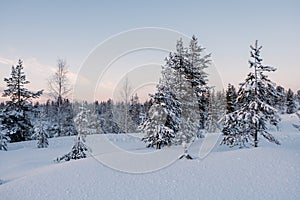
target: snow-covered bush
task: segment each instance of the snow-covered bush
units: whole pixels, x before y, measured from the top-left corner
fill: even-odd
[[[7,142],[11,141],[9,140],[11,139],[7,136],[6,135],[5,133],[0,131],[0,150],[8,151],[7,150]]]
[[[88,151],[88,148],[81,137],[82,136],[78,136],[75,143],[72,148],[70,152],[60,157],[56,158],[55,162],[59,162],[63,160],[68,161],[70,161],[72,159],[77,159],[86,158],[86,153],[84,152]]]
[[[77,129],[78,135],[75,143],[72,148],[70,152],[58,158],[54,161],[59,162],[63,160],[68,161],[72,159],[77,159],[86,158],[86,153],[84,153],[90,149],[85,145],[85,138],[88,133],[89,135],[89,128],[88,130],[89,120],[89,110],[88,110],[84,107],[80,107],[80,112],[78,113],[74,119],[75,124]]]
[[[300,124],[296,125],[298,124],[294,124],[292,125],[300,131]],[[296,114],[299,118],[300,120],[300,114],[298,113],[296,113]]]
[[[4,113],[0,112],[0,150],[4,150],[7,151],[7,142],[11,141],[10,140],[10,139],[7,135],[7,131],[4,125],[3,124],[3,117],[2,119],[3,114]]]
[[[41,121],[40,124],[36,126],[34,130],[34,134],[32,135],[32,139],[36,139],[38,140],[37,147],[40,148],[47,148],[49,144],[48,139],[49,135],[47,133],[43,123]]]

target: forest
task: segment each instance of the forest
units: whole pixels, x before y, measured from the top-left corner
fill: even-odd
[[[153,147],[159,149],[167,146],[194,142],[194,138],[203,138],[207,133],[222,132],[223,136],[222,145],[245,147],[250,145],[257,147],[259,134],[271,142],[278,144],[281,143],[267,131],[269,126],[277,127],[280,120],[280,114],[289,114],[296,113],[300,107],[300,90],[296,91],[282,87],[271,81],[267,74],[274,72],[277,68],[263,65],[260,53],[262,48],[256,40],[254,45],[250,46],[249,73],[243,81],[237,86],[230,84],[222,91],[216,91],[214,87],[209,85],[209,75],[204,71],[210,66],[211,54],[204,54],[205,48],[198,44],[197,38],[193,36],[189,44],[185,47],[181,39],[176,42],[176,52],[170,52],[169,56],[165,58],[165,63],[162,67],[160,80],[157,85],[155,94],[149,94],[150,100],[140,102],[138,94],[130,92],[130,80],[124,81],[123,101],[115,101],[111,99],[91,102],[83,101],[79,102],[70,98],[72,91],[72,86],[69,81],[67,64],[65,60],[57,59],[57,71],[49,77],[48,84],[49,88],[37,91],[31,91],[26,87],[29,82],[26,77],[26,64],[20,59],[16,65],[11,67],[11,75],[4,78],[6,85],[2,95],[9,100],[0,103],[0,149],[7,150],[7,143],[38,139],[38,147],[48,147],[47,138],[78,135],[79,140],[84,135],[94,134],[145,133],[143,140],[147,147]],[[51,97],[44,103],[39,103],[39,98],[46,91]]]

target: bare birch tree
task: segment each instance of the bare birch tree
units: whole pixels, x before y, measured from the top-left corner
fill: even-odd
[[[59,58],[57,61],[57,71],[52,75],[48,81],[50,96],[53,98],[57,105],[57,114],[58,132],[57,136],[61,136],[62,135],[63,123],[63,110],[62,105],[63,107],[63,102],[67,100],[70,93],[72,89],[70,84],[69,82],[67,64],[65,60]]]

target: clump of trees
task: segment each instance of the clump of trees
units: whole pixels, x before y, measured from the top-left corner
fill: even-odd
[[[147,146],[156,146],[156,148],[160,148],[165,145],[176,144],[183,144],[185,153],[183,157],[191,158],[187,152],[187,146],[193,141],[200,129],[205,129],[205,123],[207,119],[208,97],[207,75],[204,70],[210,65],[210,54],[204,54],[204,48],[199,45],[196,37],[193,36],[188,47],[184,47],[182,39],[178,40],[176,46],[176,52],[171,52],[166,59],[166,63],[162,68],[162,77],[157,86],[157,92],[151,96],[153,100],[153,104],[150,118],[143,123],[142,128],[147,134],[143,140],[147,142]]]

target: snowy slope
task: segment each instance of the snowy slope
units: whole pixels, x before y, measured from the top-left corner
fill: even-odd
[[[55,164],[53,159],[69,151],[74,141],[74,137],[66,137],[50,139],[49,149],[36,149],[36,141],[32,141],[9,144],[9,152],[0,151],[0,178],[2,183],[0,187],[0,199],[106,199],[300,199],[300,133],[290,125],[299,121],[294,115],[285,115],[280,125],[280,131],[273,134],[283,143],[279,146],[262,141],[259,148],[252,148],[239,150],[217,145],[213,149],[211,153],[203,159],[199,159],[199,150],[203,140],[196,141],[189,151],[196,158],[192,160],[179,160],[169,166],[155,172],[135,174],[121,172],[110,168],[102,164],[96,154],[97,150],[92,153],[97,157],[89,157],[85,159]],[[108,135],[115,145],[126,150],[137,154],[154,151],[144,148],[144,144],[137,138],[126,135]],[[118,152],[109,149],[101,155],[118,159],[122,162],[126,162]],[[167,153],[181,152],[181,147],[171,147]],[[96,142],[99,135],[89,136],[89,140],[99,145],[104,145]],[[128,163],[133,166],[137,163]],[[152,163],[144,163],[145,166]]]

